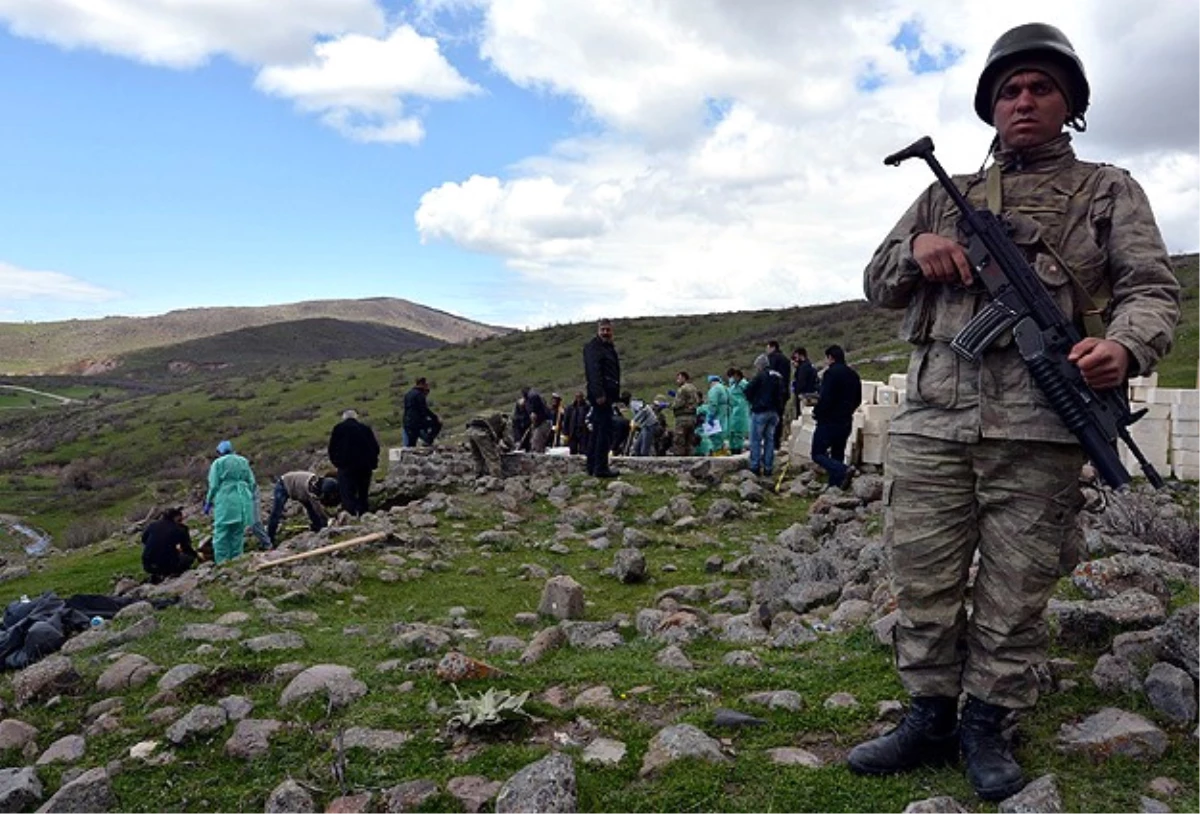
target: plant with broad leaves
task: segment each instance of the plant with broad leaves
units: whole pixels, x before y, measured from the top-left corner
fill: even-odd
[[[514,696],[510,691],[491,688],[476,697],[465,697],[460,694],[456,685],[451,685],[457,697],[449,721],[450,725],[473,729],[483,727],[494,727],[522,717],[532,717],[522,709],[529,696],[528,690]]]

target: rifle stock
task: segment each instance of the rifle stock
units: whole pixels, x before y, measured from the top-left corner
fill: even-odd
[[[1132,413],[1123,391],[1119,388],[1097,391],[1087,385],[1079,368],[1067,360],[1071,348],[1084,338],[1069,316],[1064,315],[994,212],[973,209],[934,156],[934,142],[926,136],[885,159],[886,164],[896,166],[909,158],[920,158],[926,162],[962,216],[959,226],[968,237],[967,254],[975,279],[985,287],[992,300],[958,333],[950,347],[963,358],[978,363],[993,341],[1011,327],[1021,355],[1031,375],[1059,417],[1078,440],[1103,481],[1116,490],[1127,486],[1131,478],[1115,449],[1120,438],[1134,454],[1150,484],[1160,489],[1164,482],[1129,435],[1128,427],[1142,415]]]

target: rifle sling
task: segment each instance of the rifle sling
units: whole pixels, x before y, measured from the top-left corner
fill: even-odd
[[[1067,275],[1073,283],[1081,298],[1082,308],[1081,317],[1086,335],[1097,338],[1104,338],[1106,334],[1105,313],[1111,301],[1111,289],[1106,277],[1095,297],[1091,295],[1057,250],[1042,237],[1040,244]],[[994,160],[987,170],[985,182],[985,192],[988,209],[999,218],[1002,214],[1003,202],[1001,167]]]

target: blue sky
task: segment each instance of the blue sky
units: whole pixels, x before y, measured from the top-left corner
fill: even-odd
[[[974,83],[992,40],[1008,26],[1039,18],[1069,31],[1094,83],[1090,130],[1076,141],[1082,157],[1128,166],[1148,191],[1171,251],[1195,251],[1200,240],[1200,149],[1198,145],[1196,4],[1169,3],[1138,10],[1100,0],[1053,9],[1017,0],[1000,12],[945,0],[863,0],[832,16],[823,3],[537,0],[107,0],[108,15],[69,0],[0,0],[0,179],[0,321],[153,314],[186,307],[270,304],[322,298],[401,297],[478,320],[520,327],[609,316],[705,312],[826,302],[861,297],[860,272],[886,228],[929,181],[917,170],[884,170],[878,159],[925,132],[934,135],[943,164],[960,171],[977,167],[991,134],[970,110]],[[1148,47],[1164,55],[1132,76],[1122,67]]]

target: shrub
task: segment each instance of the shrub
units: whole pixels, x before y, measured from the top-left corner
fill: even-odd
[[[120,523],[110,518],[102,517],[92,517],[77,522],[68,527],[62,536],[57,542],[60,549],[73,550],[88,546],[106,539],[118,531],[121,527]]]

